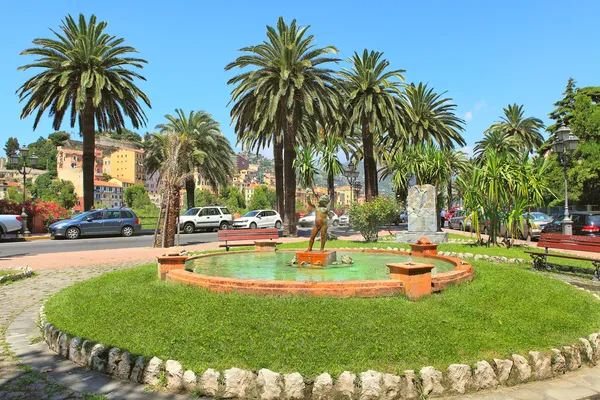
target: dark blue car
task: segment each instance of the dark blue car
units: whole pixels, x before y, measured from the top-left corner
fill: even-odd
[[[132,210],[123,208],[109,208],[105,209],[85,212],[70,219],[59,221],[50,225],[49,230],[51,237],[63,237],[69,239],[77,239],[82,236],[120,235],[126,237],[130,237],[139,232],[141,228],[138,217]]]

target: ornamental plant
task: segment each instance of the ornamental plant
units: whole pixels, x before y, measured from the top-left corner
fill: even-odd
[[[25,210],[30,218],[28,221],[29,228],[31,229],[32,218],[37,215],[41,215],[43,219],[43,225],[44,229],[47,229],[49,225],[59,220],[69,218],[69,214],[68,210],[60,206],[57,202],[37,200],[33,201],[27,200],[25,203]],[[0,214],[17,215],[21,215],[22,211],[22,203],[18,203],[7,200],[0,200]]]
[[[380,196],[374,199],[361,204],[352,204],[349,214],[351,227],[360,232],[366,242],[377,242],[379,227],[385,225],[389,225],[396,217],[399,212],[398,206],[394,200],[388,197]]]

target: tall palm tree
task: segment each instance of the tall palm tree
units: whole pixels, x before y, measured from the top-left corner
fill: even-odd
[[[319,174],[318,163],[316,157],[316,153],[313,147],[307,147],[303,148],[297,147],[296,150],[297,157],[294,161],[294,167],[297,173],[297,180],[301,187],[312,190],[314,194],[315,176]]]
[[[365,191],[366,199],[369,200],[378,195],[377,168],[374,151],[374,135],[390,131],[400,136],[401,127],[399,115],[395,106],[397,99],[401,94],[400,86],[404,78],[402,74],[405,70],[387,70],[390,64],[387,60],[382,59],[383,53],[365,49],[362,55],[355,53],[350,60],[353,66],[349,69],[343,68],[339,74],[343,80],[342,85],[347,104],[343,107],[349,112],[348,128],[351,132],[357,127],[361,129],[362,136],[365,179]]]
[[[267,41],[255,46],[246,47],[241,49],[245,54],[226,66],[226,70],[250,67],[250,69],[230,79],[227,83],[235,86],[231,94],[231,100],[234,104],[231,113],[232,118],[236,120],[235,129],[239,139],[245,136],[253,137],[270,136],[273,132],[275,140],[283,136],[284,186],[285,190],[284,213],[284,235],[293,236],[297,234],[295,210],[296,176],[293,165],[296,157],[295,146],[306,132],[302,129],[304,117],[322,121],[337,107],[336,102],[338,98],[337,80],[332,70],[321,66],[340,60],[329,57],[329,53],[337,53],[337,48],[330,46],[321,48],[315,47],[314,37],[306,34],[308,27],[299,27],[294,19],[289,25],[280,16],[276,28],[267,26]]]
[[[160,229],[156,229],[154,247],[170,247],[174,245],[177,228],[177,221],[180,211],[180,193],[186,182],[193,173],[193,166],[201,162],[205,155],[195,149],[192,138],[184,133],[153,134],[146,147],[145,162],[146,169],[150,176],[157,173],[164,186],[164,191],[160,211],[158,224]]]
[[[164,115],[168,122],[155,127],[162,133],[174,133],[187,135],[192,144],[186,149],[203,154],[200,158],[190,156],[189,160],[194,160],[195,164],[190,166],[191,172],[197,171],[215,189],[220,185],[226,184],[228,178],[232,176],[233,170],[233,164],[232,157],[234,153],[228,141],[220,131],[219,123],[213,119],[211,115],[203,111],[190,111],[188,116],[182,109],[176,109],[176,115]],[[187,177],[185,184],[188,209],[194,207],[195,180],[193,174]]]
[[[539,131],[545,127],[543,123],[540,119],[532,117],[524,117],[523,105],[511,104],[503,109],[504,115],[501,120],[493,124],[486,132],[497,131],[504,133],[509,137],[514,138],[520,149],[526,150],[530,152],[538,148],[544,143],[544,139]]]
[[[99,131],[110,130],[118,130],[124,127],[126,117],[136,129],[146,124],[147,119],[139,100],[150,107],[150,101],[135,83],[136,79],[145,80],[142,76],[128,68],[142,68],[146,61],[142,59],[130,57],[128,53],[138,53],[135,48],[123,45],[124,39],[112,36],[104,32],[107,22],[98,22],[93,14],[88,20],[81,14],[77,23],[69,14],[60,27],[61,33],[54,31],[55,39],[40,38],[33,41],[34,47],[23,51],[20,55],[31,55],[39,57],[32,63],[21,66],[20,71],[38,67],[43,70],[26,81],[17,91],[20,101],[26,101],[21,114],[22,119],[35,113],[34,129],[36,129],[40,119],[46,111],[53,120],[53,129],[59,131],[65,114],[69,111],[71,128],[78,124],[83,138],[83,189],[84,209],[88,210],[93,206],[95,159],[95,137],[96,127]]]
[[[436,143],[440,149],[452,148],[456,145],[463,146],[467,144],[461,134],[464,129],[464,121],[455,115],[456,105],[452,103],[452,99],[443,97],[446,92],[437,94],[425,84],[421,83],[417,85],[412,83],[405,88],[399,103],[399,108],[406,133],[406,139],[412,144],[425,144],[430,145]],[[394,148],[399,144],[395,143]]]

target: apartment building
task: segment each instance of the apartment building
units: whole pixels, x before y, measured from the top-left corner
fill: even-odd
[[[119,207],[123,206],[123,198],[124,188],[120,184],[113,182],[108,182],[100,180],[94,180],[94,207],[98,209],[99,208],[114,207]]]
[[[103,159],[103,163],[105,170],[113,177],[119,179],[123,178],[136,184],[144,184],[146,178],[144,168],[144,154],[143,150],[125,148],[121,148],[114,151],[110,156],[110,160]],[[108,165],[104,162],[108,161]]]

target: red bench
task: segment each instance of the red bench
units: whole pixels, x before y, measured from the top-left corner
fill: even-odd
[[[268,228],[264,229],[225,230],[218,230],[218,240],[226,242],[218,247],[225,247],[228,252],[230,247],[248,246],[248,243],[237,243],[231,244],[230,241],[254,241],[254,246],[269,247],[275,247],[280,242],[273,242],[273,240],[279,238],[278,230],[275,228]]]
[[[577,260],[590,261],[596,269],[594,273],[594,280],[600,279],[600,258],[591,258],[565,254],[549,254],[547,249],[551,248],[582,251],[587,252],[600,254],[600,237],[553,234],[543,233],[538,242],[537,247],[544,247],[546,252],[536,252],[526,251],[533,259],[533,266],[537,269],[548,269],[549,267],[547,260],[548,257],[552,257]]]

